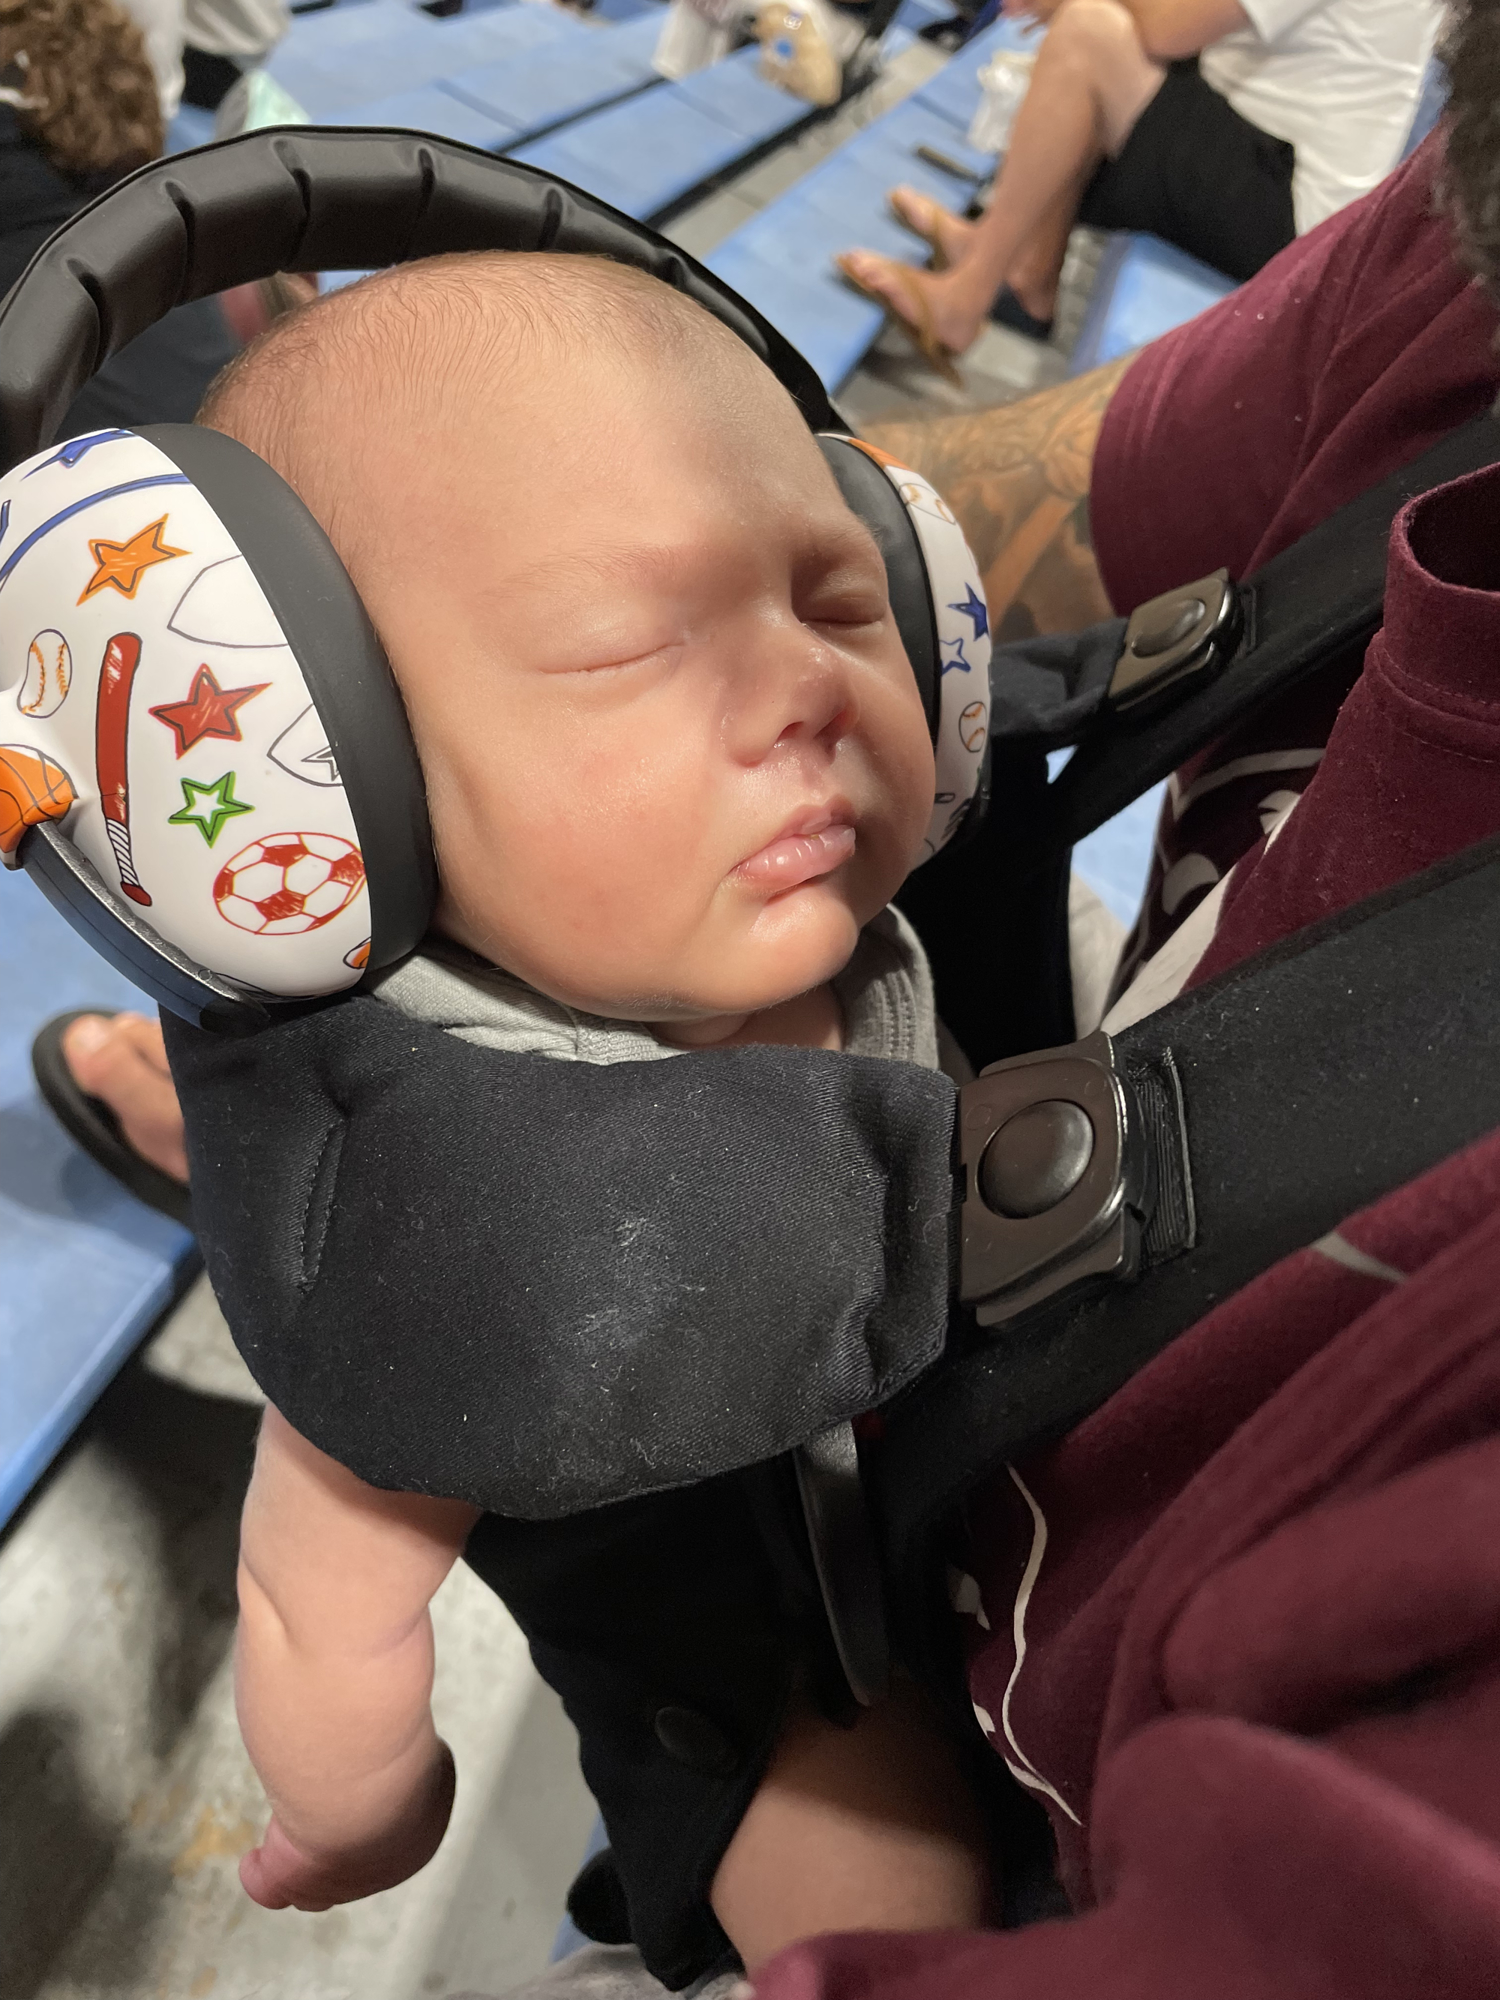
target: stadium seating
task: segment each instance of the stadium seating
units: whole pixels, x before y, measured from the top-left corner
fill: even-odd
[[[764,81],[757,73],[759,51],[750,47],[703,71],[585,117],[536,142],[515,149],[513,157],[554,173],[642,221],[659,221],[733,167],[741,165],[818,115],[813,107]]]
[[[0,894],[0,1267],[6,1280],[0,1295],[0,1526],[9,1518],[108,1381],[198,1269],[197,1248],[189,1232],[140,1204],[74,1146],[36,1095],[29,1068],[30,1040],[46,1018],[69,1007],[155,1008],[66,926],[27,879],[8,877]]]
[[[593,33],[582,21],[555,7],[508,5],[478,14],[436,20],[395,0],[363,0],[363,4],[341,7],[298,19],[265,65],[269,74],[316,122],[334,122],[350,111],[502,60],[513,59],[544,44],[581,43]]]
[[[833,266],[833,256],[856,243],[903,258],[912,256],[915,239],[888,213],[887,194],[892,185],[903,181],[950,205],[965,198],[974,182],[960,181],[919,155],[919,147],[935,151],[978,180],[989,176],[994,160],[969,149],[965,135],[980,98],[978,71],[998,48],[1025,47],[1029,33],[1007,18],[970,43],[913,96],[864,129],[723,242],[705,260],[716,273],[755,304],[798,346],[831,389],[843,382],[875,339],[885,318],[881,307],[850,290]]]

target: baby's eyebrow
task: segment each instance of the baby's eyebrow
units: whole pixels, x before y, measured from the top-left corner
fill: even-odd
[[[551,588],[590,579],[606,584],[645,584],[659,587],[680,584],[691,563],[692,551],[668,545],[630,543],[573,549],[543,558],[519,573],[512,583],[523,586]]]

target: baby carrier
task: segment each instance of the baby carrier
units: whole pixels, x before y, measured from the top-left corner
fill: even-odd
[[[1065,933],[1069,852],[1076,841],[1251,711],[1331,662],[1356,659],[1378,624],[1389,523],[1406,497],[1499,457],[1500,432],[1485,418],[1457,432],[1244,581],[1206,578],[1073,639],[1029,642],[994,655],[987,777],[963,838],[914,877],[901,899],[931,953],[942,1015],[982,1075],[965,1089],[903,1066],[773,1047],[595,1070],[478,1050],[359,994],[259,1011],[94,892],[53,818],[41,809],[11,855],[117,958],[156,969],[185,1107],[194,1196],[212,1282],[253,1371],[293,1424],[375,1484],[466,1495],[485,1507],[468,1559],[504,1595],[573,1716],[613,1845],[580,1879],[574,1912],[592,1936],[633,1937],[660,1978],[682,1985],[724,1956],[707,1884],[768,1758],[794,1678],[807,1677],[830,1712],[879,1695],[893,1652],[946,1703],[982,1770],[1005,1782],[969,1718],[942,1588],[938,1536],[955,1503],[983,1475],[1073,1425],[1220,1298],[1500,1121],[1500,1012],[1491,939],[1500,897],[1500,841],[1488,842],[1281,944],[1114,1037],[1075,1039]],[[489,241],[476,156],[407,135],[261,135],[147,172],[159,201],[135,236],[75,225],[68,258],[44,252],[0,317],[0,405],[9,463],[37,447],[89,369],[172,303],[276,270],[368,265],[406,256]],[[797,362],[770,328],[660,239],[525,170],[486,160],[482,173],[520,177],[531,244],[618,249],[732,316],[786,378]],[[384,956],[424,908],[420,865],[394,858]],[[420,779],[401,765],[374,777],[420,818]],[[1009,1789],[997,1805],[1004,1840],[1022,1841],[1029,1813]],[[881,1433],[857,1446],[850,1420],[879,1405]],[[12,562],[0,516],[0,619]],[[715,1119],[695,1116],[687,1092],[714,1095]],[[235,172],[234,146],[254,148],[255,175]],[[213,1006],[250,1033],[213,1033]],[[1074,750],[1052,783],[1048,752]]]

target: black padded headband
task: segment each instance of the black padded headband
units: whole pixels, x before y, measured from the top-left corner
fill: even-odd
[[[640,268],[691,297],[727,325],[770,366],[814,430],[845,428],[811,367],[760,313],[669,241],[539,170],[450,141],[399,130],[272,128],[153,162],[119,183],[61,227],[40,249],[0,307],[0,472],[50,443],[76,393],[103,363],[174,306],[281,272],[368,269],[444,253],[484,249],[553,250],[609,256]]]

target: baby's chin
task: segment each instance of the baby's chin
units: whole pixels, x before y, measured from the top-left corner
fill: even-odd
[[[857,946],[861,924],[844,899],[832,893],[814,896],[798,892],[804,907],[796,913],[796,921],[768,927],[759,924],[704,951],[702,964],[682,967],[671,988],[670,1001],[650,1017],[656,1022],[759,1013],[826,984],[844,969]]]

